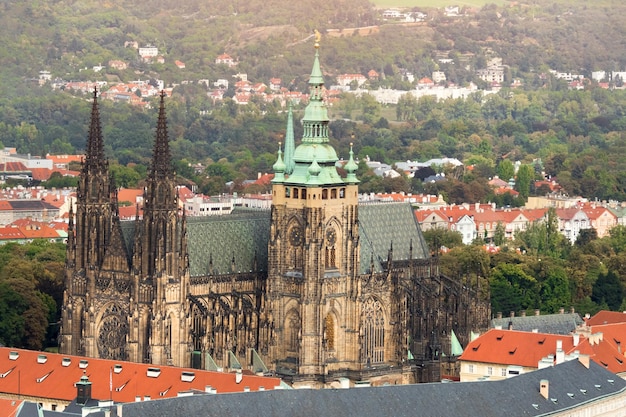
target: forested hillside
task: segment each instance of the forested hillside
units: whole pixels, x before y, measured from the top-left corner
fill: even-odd
[[[181,182],[193,181],[204,194],[223,193],[226,181],[233,181],[238,192],[243,180],[271,170],[286,123],[284,108],[257,99],[242,107],[232,101],[232,88],[222,102],[212,102],[200,80],[232,79],[236,72],[246,73],[251,81],[267,83],[270,77],[280,77],[289,89],[305,91],[312,60],[312,44],[306,41],[316,27],[324,34],[320,54],[327,85],[342,73],[366,73],[373,68],[383,76],[368,88],[413,89],[404,76],[408,70],[418,79],[441,69],[455,85],[480,84],[475,72],[491,58],[501,58],[508,69],[503,89],[496,93],[478,91],[466,99],[402,98],[397,106],[383,106],[370,97],[345,94],[330,108],[332,141],[341,157],[347,157],[350,141],[361,162],[358,173],[361,192],[396,191],[440,193],[451,203],[495,202],[499,205],[521,205],[528,195],[545,193],[547,189],[534,189],[531,179],[542,177],[541,171],[558,180],[565,193],[596,199],[626,200],[626,90],[620,89],[624,80],[611,80],[610,90],[588,80],[582,90],[572,90],[548,70],[581,74],[589,78],[592,71],[626,71],[626,3],[610,0],[591,5],[588,1],[511,4],[462,10],[463,17],[448,17],[439,9],[420,8],[429,18],[419,23],[388,22],[365,0],[279,2],[254,0],[52,1],[11,1],[0,2],[0,143],[34,155],[81,152],[87,139],[91,97],[38,85],[39,71],[48,70],[55,79],[109,82],[159,79],[175,89],[167,102],[168,127],[174,159]],[[589,230],[573,246],[563,240],[550,222],[532,227],[498,254],[489,255],[478,245],[458,246],[457,236],[428,236],[435,250],[442,243],[455,248],[441,260],[446,274],[459,280],[477,276],[490,283],[494,312],[540,308],[548,313],[573,304],[581,313],[626,308],[626,231],[620,226],[600,240]],[[62,295],[63,247],[40,242],[25,246],[7,245],[0,250],[0,342],[34,348],[55,344],[54,330]],[[135,186],[146,175],[156,123],[156,106],[146,109],[101,100],[100,111],[106,148],[118,186]],[[448,181],[425,185],[418,179],[376,177],[362,161],[367,157],[389,163],[410,159],[419,161],[442,156],[459,158],[474,169],[446,172]],[[522,197],[496,196],[485,183],[496,174],[509,179],[516,160],[522,163],[516,186]],[[156,45],[164,55],[165,64],[143,62],[125,42]],[[92,67],[117,59],[129,63],[128,69],[95,72]],[[216,55],[226,52],[240,61],[235,70],[215,63]],[[172,64],[176,59],[186,63],[184,71]],[[189,165],[201,163],[205,170],[197,172]],[[302,106],[295,106],[296,119],[301,116]],[[449,58],[453,63],[444,65],[438,58]],[[369,26],[357,33],[349,28]],[[520,87],[509,88],[515,78]],[[302,134],[296,122],[296,138]]]
[[[220,192],[224,181],[247,179],[270,170],[285,123],[285,115],[276,104],[259,101],[240,107],[228,98],[214,104],[207,96],[207,88],[195,80],[233,79],[234,72],[247,73],[249,80],[267,83],[270,77],[280,77],[290,89],[305,91],[313,52],[307,39],[314,29],[340,29],[323,38],[322,60],[328,85],[337,74],[378,70],[384,77],[369,88],[413,88],[402,76],[407,70],[420,79],[438,69],[446,72],[449,81],[461,85],[478,81],[474,71],[492,57],[501,57],[508,70],[505,84],[520,79],[522,87],[489,95],[477,93],[468,100],[403,99],[396,107],[384,107],[368,98],[345,95],[331,108],[333,137],[341,155],[346,155],[348,144],[354,137],[356,154],[388,162],[446,156],[482,166],[469,176],[426,190],[443,193],[453,201],[485,201],[493,197],[475,180],[493,175],[502,158],[530,163],[540,158],[547,172],[562,181],[566,192],[604,199],[626,197],[623,154],[626,100],[623,90],[604,90],[590,82],[583,91],[568,91],[567,84],[551,76],[547,69],[590,75],[591,71],[626,69],[626,26],[619,19],[626,5],[609,1],[593,7],[584,2],[541,4],[488,5],[478,10],[465,9],[461,17],[448,17],[440,9],[419,9],[429,16],[424,22],[405,24],[385,21],[367,1],[336,2],[322,1],[275,2],[187,1],[42,1],[35,2],[17,1],[0,3],[0,62],[0,143],[34,155],[80,152],[85,142],[90,109],[87,98],[37,85],[39,71],[48,70],[55,79],[117,82],[138,79],[161,79],[168,85],[178,85],[167,105],[172,147],[181,175],[197,182],[204,193]],[[108,155],[120,165],[121,185],[135,185],[149,160],[156,110],[145,110],[103,101],[101,114]],[[421,192],[426,186],[405,180],[388,184],[363,172],[363,191],[390,189]],[[164,54],[165,64],[142,62],[135,49],[124,46],[129,41],[157,46]],[[94,72],[92,68],[113,59],[129,62],[129,69]],[[240,62],[235,69],[215,64],[215,57],[226,51]],[[208,167],[207,175],[194,176],[187,163],[199,163]],[[355,33],[347,28],[376,24],[376,28]],[[453,64],[440,64],[438,57],[451,57]],[[172,62],[182,60],[187,66],[181,71]]]

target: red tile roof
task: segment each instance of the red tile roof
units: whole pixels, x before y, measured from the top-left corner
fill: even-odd
[[[8,226],[6,227],[0,227],[0,240],[9,240],[22,239],[26,239],[26,238],[19,228],[14,226]]]
[[[586,320],[586,326],[594,326],[606,324],[622,323],[626,323],[626,313],[603,310]]]
[[[140,188],[136,189],[123,188],[118,191],[118,201],[123,202],[130,202],[134,206],[137,202],[138,198],[143,196],[143,189]]]
[[[562,340],[562,348],[566,353],[573,348],[573,337],[569,336],[508,330],[491,329],[486,333],[469,343],[459,360],[474,362],[513,365],[536,368],[540,360],[550,354],[555,354],[557,341]]]
[[[533,368],[537,368],[540,360],[550,355],[555,355],[557,341],[561,341],[564,354],[571,355],[576,352],[582,354],[589,355],[590,359],[615,373],[626,373],[626,359],[616,341],[626,340],[626,323],[606,326],[593,326],[590,337],[578,336],[580,342],[574,346],[574,335],[560,335],[509,330],[492,329],[469,344],[459,359],[472,362],[500,364],[507,365],[516,365]]]
[[[11,417],[15,416],[18,409],[22,403],[22,400],[8,399],[0,399],[0,417]]]
[[[238,384],[235,374],[184,368],[72,356],[1,347],[0,352],[0,371],[4,376],[0,385],[0,392],[8,394],[20,394],[24,396],[40,397],[70,401],[76,397],[76,389],[74,385],[85,374],[92,383],[92,398],[104,400],[109,399],[118,402],[133,402],[137,396],[146,397],[153,399],[176,397],[178,393],[193,390],[203,390],[209,385],[220,393],[244,391],[244,387],[249,387],[250,391],[258,391],[260,386],[266,389],[273,389],[281,383],[280,378],[254,376],[243,374]],[[10,352],[16,352],[18,357],[12,361]],[[148,370],[153,368],[160,370],[149,373],[156,376],[148,376]],[[81,369],[80,361],[86,361],[87,366]],[[113,388],[110,392],[110,381]]]

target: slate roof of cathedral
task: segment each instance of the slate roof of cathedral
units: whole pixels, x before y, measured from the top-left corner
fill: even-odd
[[[422,234],[410,204],[404,203],[368,203],[359,205],[359,230],[361,246],[360,250],[361,262],[361,274],[370,272],[372,257],[374,266],[374,272],[381,272],[388,258],[389,249],[393,248],[393,261],[408,260],[411,256],[411,244],[412,246],[412,259],[425,259],[430,257],[428,246]]]
[[[231,214],[219,216],[187,217],[187,225],[188,247],[191,277],[209,275],[209,265],[212,264],[213,274],[230,274],[234,266],[234,272],[264,272],[268,270],[268,247],[270,227],[270,210],[238,209]],[[411,243],[413,247],[413,259],[424,259],[430,257],[428,248],[409,203],[370,203],[359,205],[359,228],[361,248],[361,274],[370,272],[372,256],[374,261],[374,273],[383,271],[388,255],[389,249],[393,246],[393,260],[409,260]],[[134,221],[123,221],[122,227],[124,237],[128,250],[128,254],[132,254],[133,245]],[[257,263],[256,269],[254,265],[255,258]]]
[[[268,248],[270,224],[270,210],[235,210],[231,215],[198,217],[188,218],[188,247],[191,276],[198,276],[207,275],[211,260],[214,274],[230,274],[234,262],[235,272],[267,271]],[[257,261],[257,268],[253,265],[255,257]]]
[[[302,390],[282,390],[216,395],[201,395],[189,397],[127,404],[122,405],[123,417],[233,416],[259,417],[264,416],[317,416],[372,417],[393,415],[398,417],[431,416],[463,416],[467,415],[496,417],[525,416],[537,416],[564,411],[614,395],[622,395],[626,388],[626,382],[592,361],[588,369],[576,359],[558,365],[500,381],[482,381],[466,383],[437,383],[344,389]],[[540,393],[540,383],[543,379],[549,381],[549,396],[546,400]]]

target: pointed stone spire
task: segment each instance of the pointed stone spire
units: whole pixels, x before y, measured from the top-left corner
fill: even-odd
[[[288,115],[286,131],[285,140],[284,162],[285,162],[285,175],[291,175],[293,171],[295,164],[294,160],[293,160],[295,148],[294,130],[293,119],[293,113],[292,104],[293,103],[289,102],[288,111]]]
[[[93,100],[89,133],[86,154],[85,166],[97,166],[105,160],[104,148],[102,134],[98,103],[97,97],[98,97],[97,87],[94,87],[93,96]]]
[[[162,90],[160,97],[160,103],[159,114],[157,123],[156,138],[154,145],[152,166],[151,169],[152,170],[151,175],[156,178],[170,178],[173,172],[171,161],[171,156],[169,146],[166,115],[164,102],[165,92]]]

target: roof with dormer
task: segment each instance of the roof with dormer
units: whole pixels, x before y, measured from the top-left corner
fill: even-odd
[[[424,415],[453,416],[485,416],[496,417],[565,415],[583,407],[593,408],[597,402],[602,406],[602,400],[617,402],[622,398],[626,389],[626,382],[593,362],[587,367],[578,361],[569,361],[562,364],[500,381],[480,381],[468,383],[437,383],[343,389],[305,390],[277,390],[216,396],[197,396],[156,401],[124,404],[122,410],[124,417],[163,416],[173,417],[201,415],[206,416],[242,416],[251,417],[264,416],[283,417],[299,415],[314,416],[373,417],[392,415],[399,417],[408,417]],[[549,395],[546,399],[540,392],[541,381],[549,381]]]
[[[1,347],[0,352],[0,374],[2,378],[0,393],[70,401],[77,397],[76,383],[85,375],[92,383],[92,397],[98,399],[111,399],[116,402],[133,402],[136,397],[156,399],[175,397],[181,392],[193,390],[205,391],[206,385],[214,388],[220,393],[243,391],[246,386],[252,391],[257,391],[261,387],[272,390],[281,383],[279,378],[265,377],[243,374],[238,384],[235,374],[130,362],[117,361]]]

